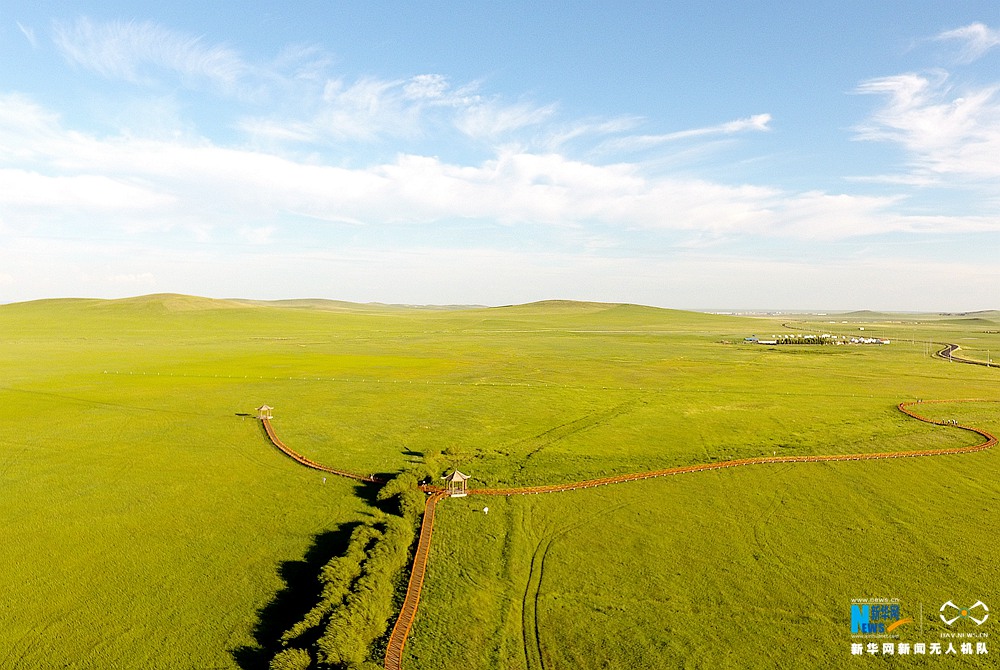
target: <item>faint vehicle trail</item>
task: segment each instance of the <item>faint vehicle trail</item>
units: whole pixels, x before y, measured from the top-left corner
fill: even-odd
[[[912,407],[930,404],[981,402],[987,404],[1000,400],[966,399],[949,400],[904,401],[898,404],[899,411],[921,422],[950,427],[977,434],[984,441],[965,447],[851,454],[756,457],[620,475],[564,484],[521,487],[469,489],[468,495],[524,495],[561,492],[660,477],[752,465],[819,462],[856,461],[965,454],[988,450],[997,444],[997,438],[986,430],[949,420],[934,420],[918,414]],[[428,494],[418,545],[402,610],[390,637],[384,664],[385,670],[401,670],[403,648],[416,613],[428,558],[436,505],[448,494],[439,487],[427,485],[419,487]],[[585,520],[565,529],[539,543],[533,555],[528,581],[523,598],[522,621],[527,670],[545,669],[538,629],[537,606],[545,558],[554,539],[585,522]],[[311,468],[361,481],[384,483],[384,479],[356,474],[328,467],[302,456],[288,447],[276,435],[268,419],[260,419],[267,435],[275,447],[301,464]],[[953,357],[958,345],[947,344],[937,355],[944,360],[989,366],[988,363]],[[591,426],[590,416],[558,428],[570,428],[569,433]],[[628,411],[627,402],[609,412],[597,415],[605,420],[617,410]]]
[[[526,670],[544,670],[545,665],[542,651],[538,621],[538,603],[545,558],[552,543],[551,538],[540,542],[537,546],[532,556],[529,573],[522,601],[522,635],[524,650]]]
[[[620,475],[579,482],[525,487],[469,489],[468,495],[526,495],[561,492],[660,477],[751,465],[820,462],[876,460],[913,457],[952,455],[983,451],[997,445],[997,438],[986,430],[952,421],[930,419],[916,413],[911,407],[926,404],[975,402],[998,402],[994,400],[937,400],[900,402],[898,410],[917,420],[936,425],[948,426],[977,434],[984,440],[980,443],[964,447],[852,454],[756,457]],[[440,487],[426,485],[419,488],[429,494],[421,527],[420,536],[403,607],[390,637],[384,664],[385,670],[401,670],[402,652],[418,606],[429,553],[435,508],[439,501],[448,495]],[[529,670],[545,668],[537,627],[537,604],[544,560],[553,539],[548,539],[536,548],[524,597],[522,616],[525,641],[525,657]],[[277,437],[268,419],[262,419],[266,433],[276,447],[301,464],[314,469],[362,481],[384,483],[384,479],[360,475],[324,466],[294,452]]]

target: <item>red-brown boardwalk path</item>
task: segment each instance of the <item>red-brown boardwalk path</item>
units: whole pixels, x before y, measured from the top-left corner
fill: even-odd
[[[274,446],[294,460],[307,467],[321,471],[361,481],[376,483],[385,483],[386,480],[373,476],[365,476],[336,469],[318,463],[299,454],[288,447],[278,438],[274,431],[269,419],[265,418],[261,418],[261,422],[268,437]]]
[[[626,474],[572,483],[499,489],[495,488],[469,489],[468,494],[491,495],[519,495],[566,491],[672,475],[721,469],[748,465],[790,463],[869,460],[967,453],[989,449],[997,443],[997,438],[985,430],[960,424],[934,420],[916,414],[910,407],[918,404],[976,402],[993,402],[984,400],[935,400],[906,402],[898,404],[898,409],[906,415],[924,422],[940,425],[946,425],[978,434],[984,439],[982,443],[966,447],[921,450],[828,455],[756,457],[670,468],[661,470]]]
[[[421,526],[420,534],[405,598],[398,618],[391,633],[385,656],[385,668],[401,668],[403,648],[416,614],[429,555],[435,510],[438,502],[448,494],[442,491],[436,491],[428,497]]]
[[[741,459],[614,476],[580,482],[527,487],[470,489],[469,495],[524,495],[567,491],[666,476],[750,465],[817,462],[875,460],[884,459],[963,454],[986,450],[997,444],[997,438],[986,430],[949,421],[929,419],[915,412],[912,408],[921,404],[979,402],[997,402],[994,400],[938,400],[901,402],[897,408],[906,415],[923,422],[948,426],[978,434],[984,441],[967,447],[853,454],[760,457]],[[427,499],[418,542],[404,603],[389,639],[384,664],[385,670],[401,670],[403,650],[417,611],[429,554],[436,505],[447,495],[440,487],[422,486],[422,490],[430,494]],[[269,438],[276,447],[299,463],[314,469],[358,480],[380,483],[385,481],[373,476],[368,477],[330,468],[299,455],[281,442],[274,432],[269,420],[262,418],[262,423]]]

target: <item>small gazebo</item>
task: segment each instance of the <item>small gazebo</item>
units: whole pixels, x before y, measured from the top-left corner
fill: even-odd
[[[272,413],[273,407],[266,404],[264,404],[256,409],[257,413],[257,418],[262,420],[267,419],[269,420],[273,418]]]
[[[456,470],[444,477],[446,484],[446,491],[450,497],[463,497],[467,495],[467,481],[470,477]]]

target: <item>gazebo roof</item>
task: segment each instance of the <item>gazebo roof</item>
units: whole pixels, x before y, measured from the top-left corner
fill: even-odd
[[[268,410],[275,409],[267,404],[263,404],[262,406],[255,408],[258,410]]]
[[[470,478],[469,476],[464,474],[457,470],[448,475],[442,478],[449,483],[454,482],[463,482]]]

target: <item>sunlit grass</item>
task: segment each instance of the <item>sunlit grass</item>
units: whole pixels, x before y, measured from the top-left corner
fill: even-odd
[[[759,455],[852,453],[969,445],[976,436],[912,421],[894,409],[902,399],[997,398],[997,371],[934,360],[932,341],[956,341],[976,353],[1000,347],[991,319],[903,320],[876,315],[849,324],[802,321],[797,327],[851,334],[859,328],[894,339],[890,347],[767,347],[743,344],[744,336],[782,331],[780,320],[749,320],[627,306],[557,303],[488,310],[429,311],[392,308],[279,308],[163,295],[126,301],[50,301],[0,307],[0,529],[4,534],[0,666],[251,667],[237,651],[258,647],[261,611],[284,587],[282,565],[302,560],[319,535],[369,517],[371,506],[352,485],[299,468],[268,445],[255,421],[241,416],[263,402],[276,407],[274,426],[286,443],[314,460],[362,473],[393,473],[417,462],[464,470],[474,486],[542,484]],[[770,666],[790,648],[809,649],[803,667],[831,667],[847,657],[846,602],[859,595],[887,595],[922,603],[997,590],[986,561],[996,518],[995,456],[991,453],[939,459],[743,468],[543,497],[444,502],[423,603],[409,648],[411,668],[456,664],[482,668],[553,667],[721,667]],[[996,427],[995,406],[987,404],[924,408]]]

